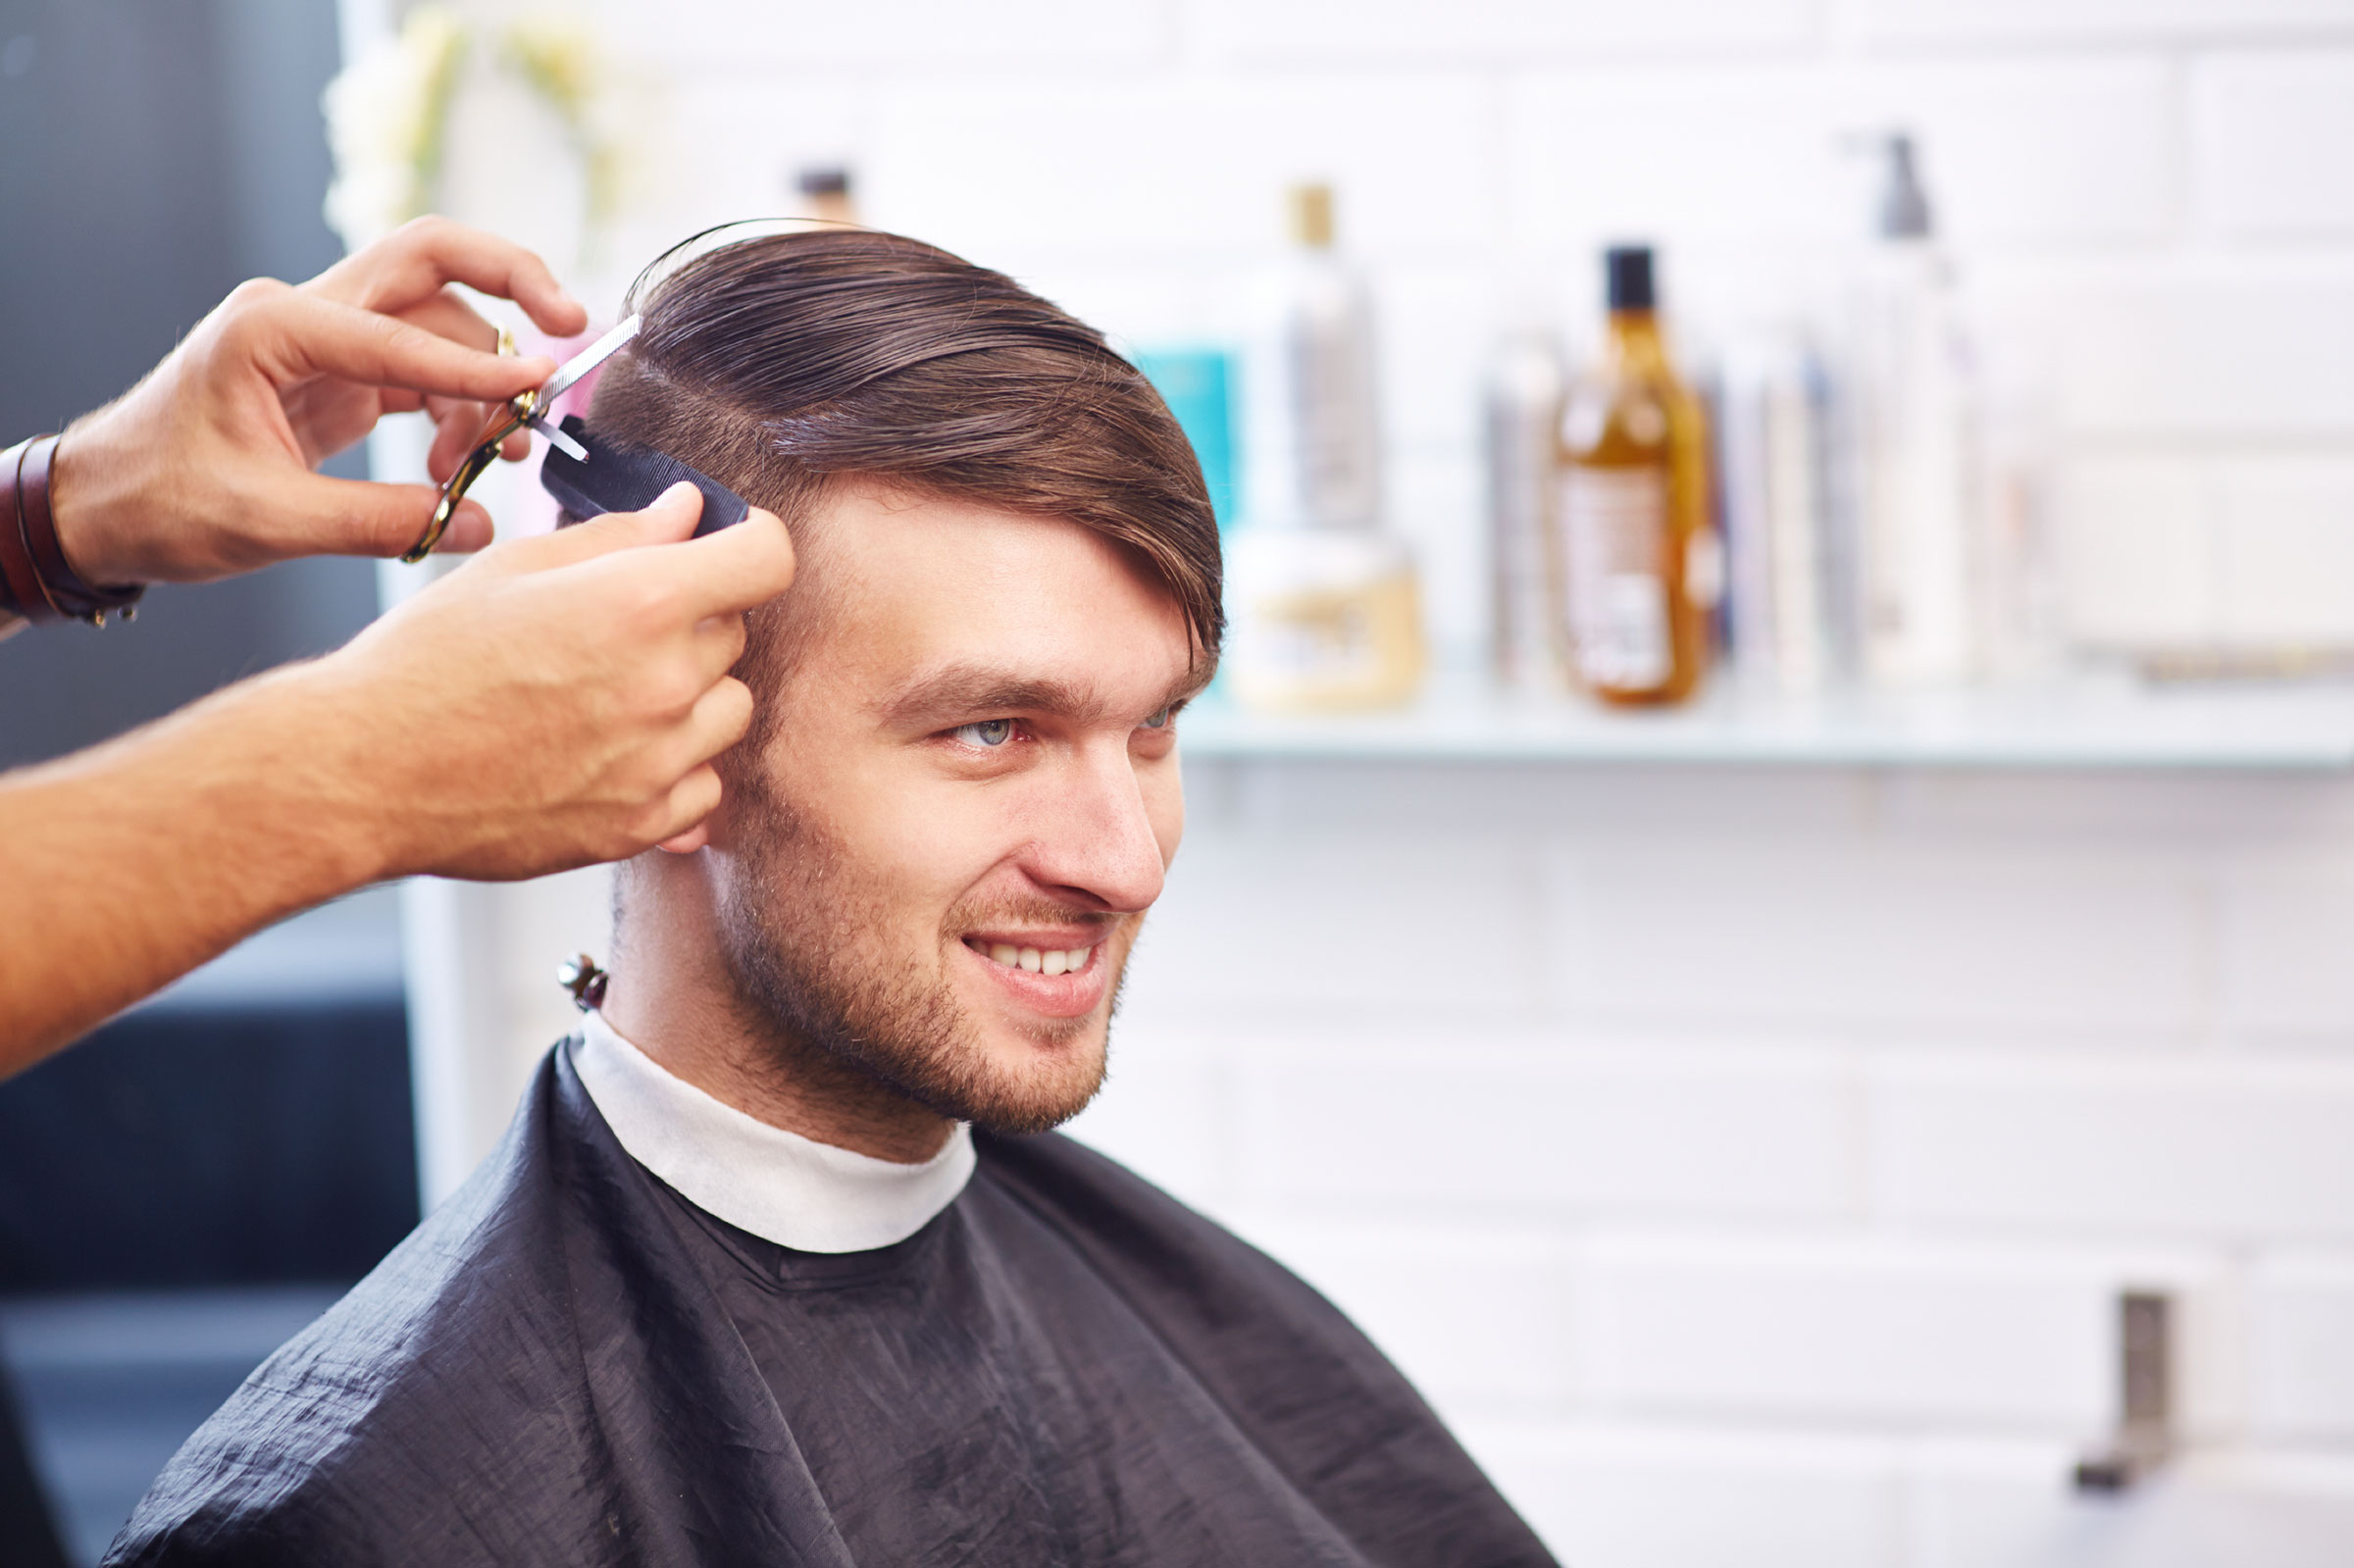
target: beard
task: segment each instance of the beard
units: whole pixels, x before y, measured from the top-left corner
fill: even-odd
[[[722,938],[741,995],[767,1026],[776,1070],[790,1077],[808,1067],[835,1067],[945,1116],[997,1134],[1041,1134],[1073,1117],[1094,1098],[1105,1078],[1107,1023],[1093,1017],[1028,1021],[1015,1032],[1035,1048],[1017,1068],[997,1062],[982,1029],[958,998],[948,971],[959,932],[1000,925],[1070,923],[1075,911],[1047,899],[963,900],[947,910],[932,951],[891,952],[892,907],[840,842],[789,805],[755,786],[737,815],[739,849],[719,898]],[[1110,1010],[1115,1011],[1125,956],[1111,953],[1121,921],[1106,919],[1100,961],[1113,965]]]

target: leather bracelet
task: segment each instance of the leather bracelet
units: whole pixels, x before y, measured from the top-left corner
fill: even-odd
[[[103,628],[107,614],[120,611],[126,620],[135,618],[135,605],[146,589],[144,584],[99,587],[85,582],[68,562],[56,531],[50,498],[52,464],[59,437],[53,433],[23,444],[14,476],[15,509],[22,546],[30,563],[35,587],[54,617],[77,619]]]
[[[0,609],[29,621],[50,621],[58,616],[41,589],[38,573],[26,540],[20,502],[20,476],[24,459],[32,441],[26,439],[0,453]]]

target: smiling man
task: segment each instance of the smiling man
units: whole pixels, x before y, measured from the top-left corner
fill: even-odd
[[[1003,278],[904,238],[842,230],[740,241],[688,264],[654,291],[638,340],[597,390],[595,433],[680,457],[788,520],[800,557],[795,587],[750,616],[741,672],[760,704],[751,734],[722,762],[725,802],[704,826],[631,864],[619,884],[616,956],[601,1008],[546,1060],[502,1148],[353,1294],[260,1370],[171,1465],[114,1548],[113,1562],[998,1564],[1535,1564],[1551,1560],[1407,1384],[1338,1313],[1280,1267],[1111,1163],[1051,1133],[1099,1089],[1119,981],[1183,833],[1178,715],[1212,673],[1220,632],[1217,531],[1192,452],[1151,388],[1094,332]]]

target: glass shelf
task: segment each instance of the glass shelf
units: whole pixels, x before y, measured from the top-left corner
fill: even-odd
[[[1415,707],[1376,715],[1276,716],[1242,712],[1213,692],[1189,710],[1182,721],[1183,750],[1192,759],[1627,763],[2091,770],[2339,771],[2354,769],[2354,683],[2147,686],[2123,678],[1897,694],[1853,692],[1806,698],[1761,698],[1721,686],[1688,707],[1669,711],[1607,710],[1579,700],[1499,696],[1474,678],[1439,678]]]

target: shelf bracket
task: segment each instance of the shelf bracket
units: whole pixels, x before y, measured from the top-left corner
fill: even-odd
[[[2118,1298],[2120,1404],[2118,1426],[2107,1444],[2079,1460],[2073,1471],[2074,1488],[2083,1492],[2116,1493],[2129,1489],[2170,1459],[2177,1443],[2174,1425],[2175,1314],[2172,1296],[2162,1291],[2125,1290]]]

